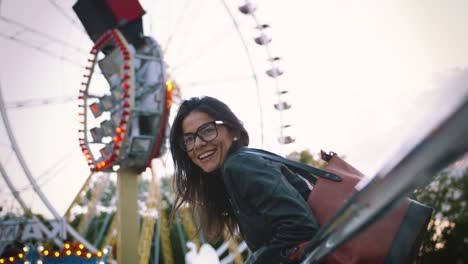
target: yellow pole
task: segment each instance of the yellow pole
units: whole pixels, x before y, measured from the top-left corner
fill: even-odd
[[[172,247],[170,239],[170,231],[168,225],[167,216],[166,218],[165,208],[160,203],[159,207],[160,227],[160,228],[161,243],[162,253],[164,261],[165,264],[173,264],[174,262]]]
[[[117,230],[116,228],[117,226],[117,214],[115,214],[112,219],[112,221],[110,227],[108,228],[106,236],[103,244],[101,244],[105,247],[108,246],[112,246],[113,249],[115,248],[116,250],[117,246],[117,235],[113,233],[115,232],[116,234]],[[112,263],[112,261],[115,257],[113,251],[115,250],[112,250],[110,251],[108,259],[109,263]]]
[[[154,233],[154,226],[156,222],[157,214],[156,216],[157,208],[157,204],[159,192],[159,188],[154,167],[155,166],[151,166],[152,177],[150,185],[149,192],[146,202],[147,209],[145,213],[148,214],[142,218],[143,220],[140,234],[139,245],[138,247],[139,251],[140,264],[147,264],[149,260],[151,247],[153,241],[152,240]]]
[[[89,185],[90,181],[94,174],[94,172],[91,172],[84,184],[82,186],[80,190],[75,196],[75,197],[72,202],[69,206],[65,214],[64,213],[64,217],[67,222],[71,222],[70,217],[71,210],[75,204],[77,204],[80,200],[80,195],[83,190]]]
[[[231,255],[234,256],[234,264],[240,264],[244,263],[243,260],[241,253],[242,252],[238,252],[238,244],[234,237],[233,238],[230,234],[226,234],[224,238],[228,240],[228,243],[229,247],[228,248]]]
[[[117,209],[118,225],[118,234],[117,257],[118,264],[126,264],[137,263],[139,262],[138,257],[138,209],[137,200],[139,176],[134,170],[126,169],[119,169],[117,173],[117,179],[118,205]]]
[[[180,215],[183,225],[188,236],[188,240],[190,240],[196,244],[197,248],[200,248],[200,242],[198,238],[196,236],[196,229],[194,225],[193,220],[190,215],[189,209],[187,208],[182,208],[184,209],[180,210]]]

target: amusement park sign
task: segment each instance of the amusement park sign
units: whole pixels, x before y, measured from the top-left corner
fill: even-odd
[[[57,239],[64,240],[66,237],[66,233],[65,222],[62,220],[51,220],[41,221],[37,219],[18,218],[0,222],[0,242],[10,242],[17,241],[21,242],[34,241],[43,241],[53,239]]]

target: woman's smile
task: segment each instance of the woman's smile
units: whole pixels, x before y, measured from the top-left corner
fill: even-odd
[[[204,140],[203,135],[198,135],[197,132],[211,122],[215,121],[213,117],[203,112],[194,111],[189,114],[186,117],[182,122],[183,135],[194,136],[190,139],[193,144],[193,149],[187,152],[188,155],[193,162],[205,172],[208,173],[218,169],[225,161],[228,151],[232,145],[233,137],[225,126],[213,123],[212,125],[214,130],[207,133],[216,133],[213,138],[205,139]]]

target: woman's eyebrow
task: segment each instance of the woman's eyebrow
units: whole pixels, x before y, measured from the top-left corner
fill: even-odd
[[[193,135],[199,131],[201,129],[206,127],[206,125],[207,127],[209,123],[214,122],[212,121],[205,123],[199,126],[196,130],[196,131],[193,132],[183,133],[183,136],[189,135]]]

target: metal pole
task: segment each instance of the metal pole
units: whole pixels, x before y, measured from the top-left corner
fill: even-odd
[[[180,218],[177,214],[176,221],[176,228],[179,238],[181,245],[182,251],[184,255],[187,253],[187,242],[184,236],[184,235],[180,221]]]
[[[94,172],[91,172],[87,179],[75,196],[75,197],[70,205],[64,215],[65,220],[69,222],[70,221],[69,217],[70,217],[71,210],[73,207],[73,206],[77,204],[80,199],[80,195],[85,188],[86,186],[87,188],[90,181],[94,175]]]
[[[109,212],[106,216],[98,235],[93,244],[96,247],[98,247],[101,243],[104,236],[104,234],[110,227],[110,225],[109,224],[112,217],[112,213]],[[115,205],[115,195],[110,204],[113,205]],[[106,246],[105,244],[104,246]]]
[[[407,145],[408,147],[400,152],[398,157],[390,161],[384,168],[368,181],[362,181],[356,186],[357,190],[339,211],[319,232],[310,243],[306,250],[309,254],[303,263],[316,263],[336,248],[360,232],[363,228],[394,207],[402,199],[412,193],[416,188],[424,186],[435,178],[436,174],[448,165],[464,155],[468,150],[468,94],[461,95],[462,103],[437,126],[424,135],[421,140]]]
[[[109,179],[108,175],[104,175],[102,180],[96,184],[97,186],[95,187],[93,192],[91,202],[90,200],[87,206],[87,208],[88,208],[86,216],[83,217],[80,222],[77,228],[77,232],[78,231],[82,234],[87,234],[88,232],[89,227],[91,224],[93,220],[93,218],[96,214],[97,205],[100,201],[104,192],[104,190],[107,186],[109,183]]]
[[[134,170],[123,168],[118,170],[117,183],[117,191],[118,197],[117,206],[118,234],[117,257],[118,263],[138,263],[138,230],[139,232],[138,223],[138,207],[137,200],[139,176],[137,172]]]
[[[154,255],[153,261],[152,264],[158,264],[159,262],[160,241],[160,217],[159,215],[156,224],[156,230],[153,236]]]

